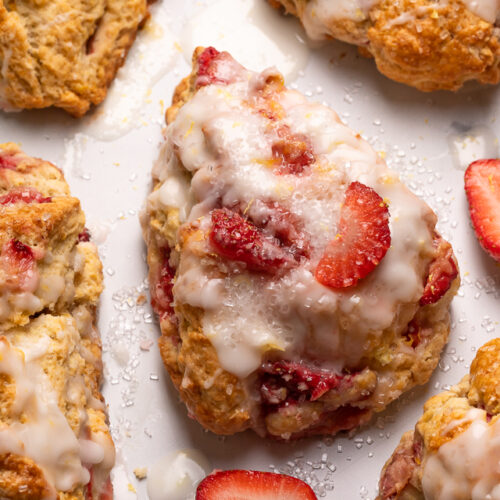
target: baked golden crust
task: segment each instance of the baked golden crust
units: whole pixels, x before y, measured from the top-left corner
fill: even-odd
[[[10,268],[5,257],[7,250],[12,242],[18,242],[29,247],[33,253],[38,282],[33,284],[33,300],[24,307],[11,307],[9,312],[0,310],[0,318],[4,322],[4,329],[11,324],[19,325],[26,324],[32,314],[45,310],[57,312],[67,309],[70,305],[84,302],[94,307],[102,290],[101,265],[93,245],[78,244],[80,236],[85,230],[85,219],[78,200],[69,196],[68,189],[61,172],[55,167],[43,161],[27,157],[13,144],[0,146],[0,162],[9,163],[10,167],[0,168],[0,196],[7,197],[10,193],[33,189],[44,199],[44,203],[30,203],[0,204],[0,257],[4,255],[3,264],[0,268],[0,288],[4,294],[9,293],[12,300],[18,291],[14,283],[8,284]],[[4,302],[9,300],[4,295]]]
[[[114,462],[114,449],[107,422],[106,410],[100,390],[102,371],[100,339],[95,326],[97,301],[102,290],[102,266],[95,246],[89,242],[83,213],[78,200],[69,196],[69,188],[60,170],[49,163],[27,156],[14,144],[0,145],[0,432],[0,497],[11,500],[57,498],[61,500],[112,499],[112,491],[109,474]],[[15,444],[18,431],[29,437],[21,449]],[[78,443],[84,441],[92,441],[85,453]],[[63,462],[68,464],[66,469],[58,469]]]
[[[379,500],[412,498],[423,499],[422,478],[425,462],[444,445],[452,441],[467,430],[473,421],[468,415],[471,410],[478,409],[485,410],[489,424],[493,425],[499,418],[498,398],[500,383],[500,338],[496,338],[479,349],[470,369],[470,374],[466,376],[454,387],[429,399],[424,406],[424,413],[416,425],[415,430],[404,434],[400,443],[391,457],[386,463],[381,474]]]
[[[468,80],[477,80],[482,83],[496,84],[500,79],[500,46],[496,27],[470,11],[461,0],[451,0],[438,5],[430,0],[403,0],[396,2],[389,0],[379,0],[363,15],[359,14],[359,20],[343,19],[328,19],[322,26],[325,35],[358,45],[362,54],[373,56],[380,72],[392,79],[423,91],[446,90],[457,90]],[[286,11],[306,22],[307,6],[311,0],[270,0],[274,7],[283,6]]]
[[[449,305],[459,286],[456,264],[450,245],[435,234],[433,249],[422,257],[422,277],[428,276],[436,266],[451,266],[456,270],[447,292],[434,303],[426,305],[410,302],[398,305],[399,310],[396,321],[378,336],[368,337],[369,354],[351,368],[354,374],[340,390],[331,390],[312,401],[307,401],[280,411],[262,412],[255,403],[260,397],[258,387],[262,382],[263,373],[254,373],[244,381],[222,368],[217,352],[203,327],[205,312],[203,308],[193,306],[171,298],[172,285],[190,260],[203,260],[207,274],[214,278],[224,279],[224,273],[220,271],[221,260],[215,253],[207,254],[200,244],[210,238],[206,230],[192,224],[181,225],[179,209],[149,202],[141,220],[148,251],[147,256],[153,306],[160,317],[161,337],[159,341],[161,355],[168,371],[191,415],[205,427],[219,434],[231,434],[250,428],[261,434],[285,439],[314,434],[334,434],[341,430],[355,428],[369,420],[374,411],[380,411],[403,392],[416,385],[425,383],[436,365],[449,333]],[[198,61],[205,49],[199,47],[193,55],[193,72],[176,87],[171,107],[166,112],[166,122],[172,124],[183,106],[197,93]],[[153,173],[153,195],[161,188],[165,180],[155,166]],[[428,228],[435,228],[435,216],[430,210],[424,218]],[[339,323],[344,323],[345,336],[349,331],[348,317],[339,312]],[[190,183],[190,175],[185,169],[175,175]],[[269,84],[281,88],[282,82],[270,77]],[[182,163],[180,154],[174,147],[175,159],[169,161]],[[165,161],[168,139],[159,157]],[[266,359],[274,361],[272,347]],[[414,330],[404,333],[409,324],[414,325]]]
[[[0,66],[2,70],[0,77],[0,107],[19,109],[43,108],[50,106],[60,107],[77,117],[84,115],[91,105],[97,105],[104,99],[109,85],[122,64],[139,28],[147,16],[147,0],[82,0],[75,2],[64,0],[47,0],[30,3],[19,0],[6,0],[0,6]]]

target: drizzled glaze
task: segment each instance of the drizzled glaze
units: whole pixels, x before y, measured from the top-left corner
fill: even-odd
[[[367,20],[371,9],[378,4],[380,0],[309,0],[306,4],[302,19],[304,26],[309,37],[315,40],[322,40],[327,38],[330,33],[330,27],[333,22],[344,20],[359,22]],[[500,13],[500,0],[462,0],[468,9],[479,17],[491,23],[495,23]],[[393,25],[401,24],[415,20],[416,14],[421,15],[448,4],[449,0],[437,0],[436,2],[426,5],[418,5],[413,9],[406,12],[386,25],[386,29]],[[362,40],[353,40],[356,44]]]
[[[500,500],[500,419],[488,424],[485,410],[472,409],[468,413],[465,420],[471,421],[469,427],[452,440],[441,446],[438,451],[429,457],[425,463],[422,481],[423,489],[426,500]]]
[[[10,453],[31,458],[43,472],[46,480],[51,488],[50,499],[57,499],[57,491],[70,491],[81,485],[86,485],[90,479],[89,469],[99,463],[109,470],[114,459],[114,449],[109,439],[104,439],[98,434],[91,434],[88,429],[88,413],[82,409],[80,413],[80,435],[75,434],[59,405],[59,395],[41,364],[44,358],[50,355],[53,339],[47,334],[37,334],[36,341],[21,331],[11,330],[7,337],[0,337],[0,373],[7,375],[15,385],[15,396],[9,411],[15,420],[8,425],[0,425],[0,454]],[[83,377],[77,375],[68,379],[66,384],[67,400],[79,407],[85,400],[90,408],[102,409],[102,403],[94,398],[84,383]],[[77,347],[80,340],[78,332],[69,317],[59,325],[64,329],[58,333],[58,342],[65,342]]]
[[[500,0],[463,0],[468,9],[472,12],[486,21],[493,23],[498,19],[500,12]]]
[[[167,140],[153,173],[163,183],[149,198],[149,209],[177,210],[180,222],[205,235],[191,239],[182,249],[174,291],[175,304],[187,303],[204,309],[203,330],[215,347],[222,367],[243,379],[260,365],[263,353],[271,349],[282,351],[288,359],[298,359],[306,352],[334,370],[357,363],[369,349],[369,341],[395,323],[401,304],[417,303],[422,294],[425,269],[434,252],[431,233],[435,220],[429,208],[407,190],[366,142],[342,124],[333,110],[308,101],[299,93],[281,88],[273,94],[272,102],[278,118],[267,116],[265,111],[270,104],[262,100],[267,87],[281,78],[273,69],[257,74],[246,71],[231,59],[226,59],[221,72],[228,83],[203,86],[183,107],[167,131]],[[326,246],[336,235],[345,190],[352,181],[358,181],[372,188],[389,204],[392,245],[380,265],[357,286],[338,292],[321,285],[314,277],[314,271]],[[218,268],[211,259],[199,257],[213,255],[208,239],[212,223],[210,215],[219,205],[238,208],[254,221],[265,219],[269,206],[278,206],[290,215],[310,243],[309,256],[279,276],[246,271],[232,261]],[[273,151],[281,125],[298,137],[305,137],[311,146],[315,161],[300,175],[276,173]],[[190,186],[182,166],[193,175]]]

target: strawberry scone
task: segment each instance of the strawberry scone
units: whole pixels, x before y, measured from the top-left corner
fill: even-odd
[[[108,426],[106,409],[100,390],[102,370],[100,338],[95,326],[97,301],[102,290],[102,268],[95,245],[91,243],[79,201],[69,195],[69,189],[60,170],[50,163],[27,156],[14,144],[2,144],[0,148],[0,499],[110,500],[113,496],[110,475],[115,453]]]
[[[431,91],[441,89],[456,90],[469,80],[477,80],[483,83],[497,84],[500,79],[500,46],[497,23],[500,12],[500,3],[495,0],[292,0],[268,0],[272,5],[296,16],[300,19],[309,37],[314,40],[333,38],[357,45],[361,53],[374,58],[380,72],[392,79],[425,91]]]
[[[380,482],[380,493],[378,500],[406,499],[411,500],[500,500],[500,337],[489,342],[479,349],[470,369],[470,374],[464,377],[459,384],[429,400],[424,406],[424,412],[414,430],[404,434],[399,445],[384,467]]]
[[[42,108],[53,106],[61,108],[77,117],[85,114],[91,105],[96,105],[102,102],[117,71],[122,65],[140,27],[148,15],[147,0],[39,0],[33,3],[20,0],[6,0],[0,3],[0,109],[8,110]]]
[[[166,139],[153,170],[153,192],[149,195],[142,220],[148,256],[151,298],[161,325],[160,351],[166,366],[191,415],[205,427],[219,434],[230,434],[252,428],[259,434],[284,439],[355,429],[409,388],[427,382],[449,333],[449,305],[459,283],[457,265],[450,246],[435,230],[436,217],[428,206],[408,191],[367,143],[341,123],[335,112],[285,88],[281,74],[271,68],[259,74],[245,70],[228,53],[199,48],[195,51],[193,73],[177,87],[167,119]]]

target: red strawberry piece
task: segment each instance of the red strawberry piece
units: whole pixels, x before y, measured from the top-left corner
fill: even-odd
[[[171,266],[169,261],[170,255],[170,248],[166,247],[162,251],[162,260],[157,277],[153,285],[151,292],[151,298],[152,306],[155,311],[160,317],[162,319],[165,317],[174,315],[174,310],[172,306],[173,300],[173,294],[172,290],[174,285],[175,269]]]
[[[470,164],[465,173],[465,190],[469,205],[469,210],[473,226],[479,241],[482,246],[495,260],[500,261],[500,159],[489,159],[476,161]]]
[[[308,166],[315,162],[315,158],[312,149],[312,147],[306,137],[299,134],[293,134],[286,125],[278,131],[279,140],[273,144],[272,149],[273,158],[279,162],[279,166],[275,172],[280,175],[292,174],[297,175],[303,174]]]
[[[315,275],[317,280],[324,285],[336,289],[348,287],[356,285],[358,281],[366,276],[375,269],[385,255],[390,246],[391,240],[389,225],[389,211],[383,200],[373,189],[359,182],[354,182],[347,188],[344,204],[342,208],[337,236],[328,246],[317,267]]]
[[[438,254],[443,256],[436,259],[431,263],[423,294],[420,300],[420,306],[436,303],[448,290],[458,274],[458,270],[453,257],[453,252],[450,244],[441,238],[438,244]]]
[[[247,215],[258,228],[265,229],[266,233],[270,234],[277,238],[283,246],[287,247],[289,251],[298,262],[303,257],[309,257],[309,241],[306,235],[299,228],[299,221],[289,212],[276,202],[267,203],[257,200],[247,209]]]
[[[48,203],[52,201],[52,197],[44,197],[40,192],[33,188],[29,187],[25,187],[21,188],[15,188],[10,191],[6,194],[0,197],[0,205],[9,205],[19,203],[24,203],[28,204],[33,203]]]
[[[78,241],[81,242],[89,242],[91,238],[91,235],[88,229],[87,228],[83,228],[85,229],[78,235]]]
[[[416,348],[419,344],[421,339],[420,338],[420,328],[418,323],[415,319],[411,319],[413,320],[408,324],[407,330],[403,334],[403,335],[408,343],[412,348]]]
[[[33,291],[36,287],[37,279],[36,260],[32,248],[13,238],[3,246],[0,258],[0,264],[8,276],[8,281],[11,287],[15,289],[20,289],[24,291]]]
[[[196,500],[318,500],[310,486],[298,479],[290,476],[267,472],[239,470],[230,470],[228,471],[216,471],[205,478],[198,486],[196,494]]]
[[[303,364],[283,360],[272,363],[267,363],[262,366],[262,370],[269,375],[278,376],[281,380],[273,376],[276,390],[278,384],[287,389],[287,394],[292,395],[292,398],[297,399],[297,396],[304,395],[309,400],[313,401],[319,398],[329,390],[337,388],[344,381],[351,378],[349,376]],[[264,390],[268,390],[267,386]],[[269,401],[272,404],[276,404]]]
[[[13,155],[0,153],[0,169],[4,168],[2,169],[16,170],[16,169],[18,162]]]
[[[198,73],[195,85],[198,88],[209,85],[216,84],[229,84],[238,80],[241,73],[245,71],[243,67],[233,59],[233,58],[228,52],[220,52],[212,47],[208,47],[202,52],[198,58]]]
[[[266,235],[253,224],[240,215],[227,209],[215,209],[212,213],[212,228],[210,234],[210,241],[218,254],[228,259],[245,263],[249,270],[275,274],[280,270],[296,264],[292,257],[281,247],[276,239]]]

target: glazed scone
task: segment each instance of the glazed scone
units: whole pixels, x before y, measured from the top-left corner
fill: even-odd
[[[42,0],[35,2],[26,2],[22,0],[4,0],[0,5],[0,108],[7,110],[41,108],[52,106],[59,107],[78,117],[86,113],[90,106],[99,104],[105,98],[108,87],[125,58],[139,28],[147,17],[147,0],[92,0],[88,1]]]
[[[110,475],[115,453],[108,426],[106,409],[100,390],[102,368],[100,339],[95,327],[96,306],[102,287],[102,268],[95,245],[91,244],[79,201],[71,197],[62,172],[50,163],[26,156],[15,144],[0,145],[0,491],[0,498],[11,500],[109,500],[113,497]]]
[[[500,12],[500,4],[495,0],[385,0],[269,0],[273,6],[283,8],[300,19],[309,37],[317,41],[331,37],[359,46],[362,54],[374,57],[379,71],[390,78],[425,91],[432,91],[441,89],[456,90],[469,80],[477,80],[483,83],[497,84],[500,79],[500,46],[497,22]]]
[[[271,68],[259,74],[247,71],[227,53],[201,48],[195,52],[193,73],[178,86],[167,116],[166,139],[153,170],[153,188],[141,218],[147,246],[152,303],[161,320],[160,348],[163,360],[191,415],[208,429],[225,435],[251,428],[258,433],[284,439],[356,428],[412,386],[427,382],[450,332],[448,307],[459,283],[457,264],[450,246],[435,230],[436,217],[428,206],[409,192],[365,141],[348,129],[331,109],[306,100],[300,93],[285,89],[281,75]]]
[[[470,369],[470,374],[464,377],[460,383],[449,390],[431,398],[424,406],[424,412],[414,430],[404,434],[398,447],[385,465],[381,476],[379,500],[448,500],[498,500],[500,496],[500,337],[489,342],[479,349]]]
[[[5,327],[27,324],[32,315],[41,311],[59,312],[81,303],[94,307],[102,290],[101,275],[101,266],[95,246],[87,241],[84,216],[77,199],[69,196],[69,190],[61,172],[50,163],[26,156],[13,144],[0,145],[0,323]]]

